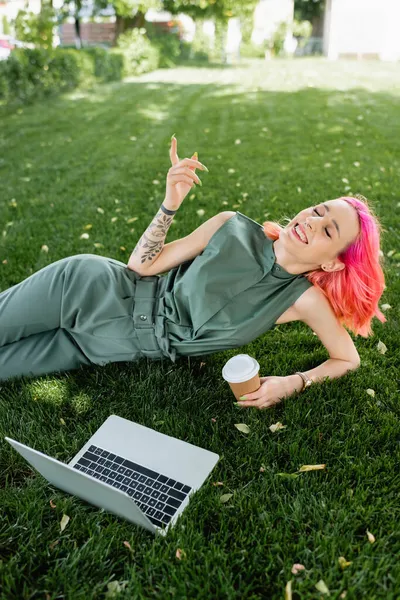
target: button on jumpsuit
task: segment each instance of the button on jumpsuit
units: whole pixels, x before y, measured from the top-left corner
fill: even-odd
[[[0,380],[23,376],[36,376],[75,369],[82,365],[104,365],[111,362],[134,361],[144,357],[156,359],[168,358],[174,362],[181,356],[201,356],[245,345],[275,326],[276,321],[311,284],[303,275],[292,275],[277,264],[272,241],[266,237],[260,224],[236,210],[235,215],[224,223],[212,237],[202,253],[172,269],[165,275],[141,276],[118,260],[91,254],[79,254],[59,260],[45,267],[14,286],[0,293]]]

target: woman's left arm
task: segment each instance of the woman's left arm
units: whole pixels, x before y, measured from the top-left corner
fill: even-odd
[[[301,298],[302,302],[296,306],[299,320],[309,325],[328,351],[330,358],[319,366],[304,372],[313,382],[323,381],[328,377],[332,379],[341,377],[351,370],[357,369],[360,365],[360,358],[356,348],[348,332],[339,322],[327,298],[317,288],[312,287]],[[238,402],[243,406],[253,406],[259,408],[264,408],[272,405],[302,389],[303,385],[302,378],[297,374],[284,377],[270,377],[260,378],[261,385],[259,390],[245,396],[250,402]]]
[[[259,409],[271,407],[288,397],[303,389],[303,380],[299,375],[296,374],[283,377],[272,376],[259,378],[261,385],[259,389],[242,397],[246,399],[245,401],[239,401],[237,404],[241,406],[259,408]],[[359,365],[344,360],[331,358],[313,369],[307,371],[303,371],[314,383],[323,381],[327,378],[332,379],[341,377],[349,371],[357,369]]]

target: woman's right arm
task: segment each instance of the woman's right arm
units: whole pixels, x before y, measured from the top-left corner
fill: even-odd
[[[149,274],[148,270],[159,257],[163,249],[166,236],[174,217],[174,214],[168,215],[160,208],[154,218],[139,240],[131,255],[127,267],[142,275]],[[164,206],[168,209],[164,202]]]
[[[146,276],[164,273],[186,261],[193,259],[203,251],[211,238],[224,223],[228,219],[237,214],[232,211],[224,211],[215,215],[203,223],[189,235],[183,238],[170,242],[164,246],[158,256],[153,258],[151,262],[145,262],[142,264],[138,258],[141,252],[140,248],[143,247],[143,252],[149,252],[149,248],[145,248],[143,243],[139,240],[138,244],[132,254],[127,266],[141,275]],[[163,239],[164,240],[170,224],[160,229],[160,235],[162,235],[161,231],[166,230]],[[144,235],[149,231],[147,230]]]

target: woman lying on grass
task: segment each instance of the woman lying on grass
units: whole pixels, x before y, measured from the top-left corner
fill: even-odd
[[[360,357],[346,327],[356,335],[367,337],[372,334],[371,323],[373,317],[387,321],[377,305],[386,286],[380,260],[380,224],[365,199],[345,197],[318,203],[301,211],[284,227],[269,221],[262,226],[239,212],[226,211],[215,215],[186,237],[164,245],[167,233],[176,212],[195,183],[201,183],[195,169],[208,170],[196,158],[178,160],[177,141],[173,135],[170,152],[172,165],[167,176],[166,197],[160,209],[134,249],[127,265],[114,259],[88,254],[80,254],[56,261],[0,294],[0,379],[69,370],[80,366],[134,360],[144,356],[154,359],[204,355],[247,344],[278,324],[301,320],[314,331],[328,351],[331,358],[311,370],[283,377],[260,377],[261,387],[247,396],[241,406],[266,408],[318,381],[340,377],[360,366]]]

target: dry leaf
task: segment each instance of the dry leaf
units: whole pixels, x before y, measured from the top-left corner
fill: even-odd
[[[304,466],[300,467],[299,472],[306,472],[311,471],[324,469],[326,465],[325,464],[322,464],[318,465],[302,465]]]
[[[60,541],[58,538],[57,540],[56,540],[49,545],[50,549],[53,550],[54,548]]]
[[[53,510],[54,508],[55,510],[56,506],[53,502],[51,498],[50,500],[50,505]]]
[[[126,248],[124,246],[120,246],[120,250],[125,251],[126,251]]]
[[[396,251],[397,250],[392,250],[394,249],[390,250],[387,254],[388,257],[391,257]]]
[[[288,581],[285,587],[285,600],[292,600],[292,580]]]
[[[299,571],[304,570],[305,568],[305,566],[301,564],[297,563],[296,563],[294,564],[293,565],[291,571],[294,575],[297,575]]]
[[[205,210],[204,209],[200,209],[196,211],[197,215],[201,217],[204,216],[205,212]]]
[[[132,217],[134,218],[129,218],[127,221],[128,224],[135,222],[137,219],[138,221],[138,217]]]
[[[375,542],[375,538],[374,535],[367,530],[367,533],[368,539],[370,543],[374,543]]]
[[[97,212],[101,213],[99,214],[104,214],[104,209],[100,207],[98,207],[97,210]]]
[[[381,310],[384,311],[388,310],[392,308],[390,304],[384,304],[381,306]]]
[[[103,244],[101,243],[97,243],[97,242],[93,244],[95,248],[104,248]]]
[[[48,253],[49,249],[47,245],[42,245],[41,250],[44,252]]]
[[[259,470],[261,472],[265,472],[266,468],[264,464],[262,464]]]
[[[231,173],[235,173],[235,170],[233,168],[229,168],[228,171],[228,173],[233,174]]]
[[[385,354],[387,350],[387,348],[385,344],[381,341],[379,339],[378,345],[377,343],[377,347],[378,351],[382,354]]]
[[[340,594],[339,598],[343,599],[346,598],[347,594],[347,591],[345,590]]]
[[[84,226],[85,231],[86,230],[90,230],[92,228],[92,224],[86,224],[88,225]]]
[[[220,481],[216,482],[213,482],[212,485],[215,486],[220,486],[224,485],[223,482],[219,482]]]
[[[186,558],[186,554],[185,551],[179,548],[176,551],[176,558],[180,560],[183,558]]]
[[[343,556],[340,556],[338,559],[339,564],[342,569],[344,569],[348,567],[348,566],[352,564],[352,562],[348,562]]]
[[[324,581],[321,579],[315,586],[321,593],[326,594],[329,596],[330,594],[330,592]]]
[[[220,501],[221,503],[225,503],[228,502],[233,495],[228,493],[229,494],[225,494],[220,497]]]
[[[117,581],[113,581],[107,584],[108,591],[104,594],[106,598],[113,598],[122,591],[124,590],[128,582],[126,581],[119,582]]]
[[[60,418],[60,423],[65,426],[66,424],[65,420],[62,418]]]
[[[67,526],[69,521],[70,521],[70,517],[68,515],[64,514],[61,520],[60,525],[61,532],[63,532],[66,527]]]
[[[155,185],[159,185],[160,183],[160,181],[156,179],[151,182]]]
[[[131,546],[129,542],[128,541],[124,541],[123,543],[125,547],[133,553],[132,547]]]
[[[272,431],[270,432],[274,432],[276,431],[288,427],[286,426],[282,426],[284,425],[280,422],[275,423],[277,424],[273,424],[268,428]]]
[[[366,393],[373,397],[375,397],[375,391],[372,389],[368,388],[366,391]]]
[[[112,221],[113,223],[117,221],[118,219],[118,217],[112,217],[111,219],[111,223]]]
[[[85,233],[83,233],[80,237],[80,239],[89,239],[89,234]]]
[[[211,418],[211,421],[215,423],[217,420],[215,418]]]
[[[240,431],[247,434],[250,432],[250,428],[245,424],[243,423],[234,424],[236,425],[234,426]]]

